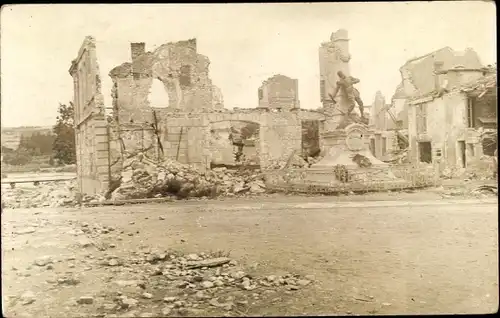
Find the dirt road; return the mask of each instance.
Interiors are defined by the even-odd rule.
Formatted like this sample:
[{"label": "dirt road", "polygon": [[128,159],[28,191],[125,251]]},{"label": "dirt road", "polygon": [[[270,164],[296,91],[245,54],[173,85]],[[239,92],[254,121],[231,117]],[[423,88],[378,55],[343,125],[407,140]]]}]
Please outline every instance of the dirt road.
[{"label": "dirt road", "polygon": [[[130,263],[136,252],[155,250],[173,250],[188,253],[212,252],[218,250],[229,252],[240,268],[255,277],[291,273],[314,278],[312,284],[297,290],[277,289],[267,294],[261,291],[249,293],[251,300],[242,310],[206,311],[201,299],[196,312],[176,310],[180,305],[167,310],[164,315],[263,315],[394,314],[484,313],[497,311],[498,302],[498,253],[497,198],[478,200],[418,200],[408,195],[401,201],[336,201],[330,197],[306,197],[280,196],[273,198],[159,204],[79,209],[40,209],[4,211],[2,217],[2,284],[5,315],[40,317],[101,315],[109,317],[126,316],[161,316],[161,301],[169,287],[153,285],[130,290],[113,287],[113,281],[120,279],[135,279],[143,274],[138,265],[107,267],[100,264],[112,255]],[[112,306],[113,298],[123,293],[139,301],[136,309],[116,311]],[[94,297],[91,305],[79,304],[74,302],[82,296]],[[33,261],[50,257],[54,262],[41,266],[34,265]],[[69,276],[78,276],[78,286],[66,283]],[[80,229],[90,228],[99,223],[100,233]],[[144,288],[152,295],[153,299],[143,299]],[[91,238],[93,245],[84,243]]]}]

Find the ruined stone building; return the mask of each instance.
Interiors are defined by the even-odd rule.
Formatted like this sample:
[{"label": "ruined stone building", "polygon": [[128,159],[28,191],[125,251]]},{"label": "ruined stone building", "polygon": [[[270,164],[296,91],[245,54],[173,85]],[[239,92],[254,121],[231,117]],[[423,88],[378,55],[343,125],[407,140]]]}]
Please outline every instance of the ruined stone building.
[{"label": "ruined stone building", "polygon": [[228,139],[228,130],[235,127],[242,129],[250,124],[257,127],[244,141],[244,156],[264,169],[278,162],[285,162],[295,154],[300,154],[304,143],[302,129],[304,123],[315,122],[317,145],[325,123],[334,123],[332,115],[321,111],[299,109],[297,81],[278,74],[264,83],[258,93],[263,96],[255,108],[229,110],[224,107],[221,91],[212,82],[209,76],[209,59],[197,52],[196,39],[165,44],[150,52],[146,52],[145,43],[131,43],[131,60],[112,69],[109,73],[113,83],[112,92],[112,115],[106,118],[101,86],[101,80],[97,61],[95,40],[91,37],[86,37],[70,69],[74,84],[75,122],[77,150],[78,182],[82,193],[88,194],[101,193],[106,190],[120,172],[125,159],[141,152],[152,160],[172,159],[202,169],[209,169],[213,163],[228,163],[232,146]]},{"label": "ruined stone building", "polygon": [[[398,141],[397,134],[393,128],[393,120],[389,115],[393,108],[391,104],[387,104],[385,98],[380,91],[378,91],[371,106],[369,126],[374,130],[374,134],[370,139],[370,149],[375,157],[381,160],[385,160],[391,157],[392,153],[393,152],[398,149]],[[397,127],[401,130],[402,128]]]},{"label": "ruined stone building", "polygon": [[[335,95],[335,104],[327,94],[335,93],[339,70],[349,77],[349,41],[347,31],[341,29],[332,34],[329,42],[322,43],[319,49],[320,82],[322,106],[315,110],[301,109],[298,94],[298,80],[278,74],[266,80],[257,90],[259,98],[253,109],[225,109],[221,90],[214,85],[209,75],[210,59],[197,51],[196,39],[167,43],[148,53],[145,43],[130,43],[130,60],[115,67],[108,74],[112,81],[112,114],[106,117],[101,85],[101,79],[97,61],[95,38],[86,37],[69,71],[73,78],[74,86],[75,126],[79,188],[83,195],[107,192],[119,181],[124,162],[140,153],[142,158],[157,162],[172,160],[206,171],[215,165],[242,164],[241,155],[245,160],[245,164],[256,165],[265,171],[287,164],[298,155],[314,156],[323,152],[324,156],[314,166],[313,179],[323,176],[327,184],[332,164],[342,163],[357,170],[362,160],[365,169],[360,175],[364,181],[370,175],[368,167],[372,163],[387,170],[387,165],[377,158],[390,150],[387,146],[392,142],[385,134],[387,122],[373,115],[387,106],[383,96],[377,95],[373,107],[371,126],[352,122],[344,129],[337,129],[345,120],[345,114],[350,105],[342,94]],[[359,151],[357,163],[347,155]],[[405,90],[405,105],[410,96]],[[373,142],[371,153],[368,145]]]},{"label": "ruined stone building", "polygon": [[481,136],[483,131],[490,129],[497,131],[497,121],[496,71],[483,67],[476,53],[471,48],[460,54],[446,48],[423,58],[421,67],[414,65],[409,69],[408,62],[402,69],[403,80],[408,106],[408,130],[410,145],[410,160],[418,164],[439,163],[441,167],[464,169],[468,168],[473,169],[480,161],[483,155],[492,155],[497,146],[495,142],[486,147]]},{"label": "ruined stone building", "polygon": [[298,80],[290,78],[281,74],[277,74],[263,82],[262,86],[258,90],[258,107],[266,108],[290,110],[294,108],[300,108],[300,103],[298,97]]},{"label": "ruined stone building", "polygon": [[[414,131],[410,132],[410,128],[414,127],[415,119],[411,112],[413,102],[421,97],[426,97],[437,93],[441,94],[450,89],[472,81],[477,78],[477,74],[481,74],[483,67],[477,53],[471,48],[459,53],[448,47],[441,49],[408,61],[400,68],[401,82],[397,87],[390,103],[386,105],[384,97],[378,92],[371,111],[370,121],[375,131],[375,135],[372,139],[372,147],[377,158],[388,159],[391,152],[401,150],[400,148],[407,145],[412,149],[409,160],[417,164],[415,140],[410,146],[409,135],[415,135]],[[445,72],[440,75],[435,72]]]}]

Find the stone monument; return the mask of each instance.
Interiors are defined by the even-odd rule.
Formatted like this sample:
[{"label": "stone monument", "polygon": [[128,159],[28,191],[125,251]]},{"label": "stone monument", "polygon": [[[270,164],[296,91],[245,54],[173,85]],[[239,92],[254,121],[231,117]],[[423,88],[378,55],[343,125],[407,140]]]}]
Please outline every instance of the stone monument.
[{"label": "stone monument", "polygon": [[407,182],[394,176],[390,169],[389,165],[375,158],[370,150],[370,137],[374,132],[368,128],[367,121],[357,120],[351,116],[346,116],[352,109],[352,100],[348,100],[345,94],[335,94],[338,90],[337,86],[339,71],[347,76],[350,76],[349,62],[351,58],[349,53],[347,31],[342,29],[333,33],[330,42],[321,44],[320,53],[321,98],[323,103],[323,108],[333,114],[332,118],[325,122],[324,131],[321,135],[321,140],[324,157],[304,172],[302,180],[308,185],[327,186],[325,187],[344,189],[354,184],[361,190],[369,190],[375,182],[378,187],[386,188],[403,187]]}]

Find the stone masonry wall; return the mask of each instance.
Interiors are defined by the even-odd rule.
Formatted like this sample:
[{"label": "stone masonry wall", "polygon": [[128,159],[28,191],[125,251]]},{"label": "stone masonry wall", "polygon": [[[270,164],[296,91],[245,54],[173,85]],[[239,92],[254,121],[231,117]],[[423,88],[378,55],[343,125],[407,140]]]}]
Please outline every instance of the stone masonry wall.
[{"label": "stone masonry wall", "polygon": [[152,52],[145,52],[145,43],[131,43],[131,50],[132,62],[123,64],[114,68],[109,74],[114,83],[116,92],[113,97],[116,101],[115,113],[120,123],[127,122],[141,122],[150,121],[149,112],[143,112],[143,110],[160,105],[152,105],[149,96],[154,81],[160,81],[168,95],[168,105],[173,108],[188,112],[223,108],[223,98],[220,89],[213,85],[208,74],[210,61],[207,57],[197,53],[196,39],[163,44]]},{"label": "stone masonry wall", "polygon": [[101,93],[101,83],[97,61],[95,39],[91,37],[86,37],[83,42],[75,60],[73,60],[69,72],[73,78],[74,87],[75,125],[77,176],[79,191],[83,194],[95,194],[107,189],[109,181],[109,159],[107,129],[107,125],[105,115],[103,97]]},{"label": "stone masonry wall", "polygon": [[278,74],[264,81],[259,90],[259,107],[267,107],[275,109],[279,108],[288,110],[301,107],[298,98],[298,80],[290,78],[286,76]]}]

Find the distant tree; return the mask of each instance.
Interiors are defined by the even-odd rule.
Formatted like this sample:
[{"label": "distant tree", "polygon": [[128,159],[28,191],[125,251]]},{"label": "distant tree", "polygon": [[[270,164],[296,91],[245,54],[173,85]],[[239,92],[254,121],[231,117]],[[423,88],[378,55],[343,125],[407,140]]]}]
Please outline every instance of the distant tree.
[{"label": "distant tree", "polygon": [[71,101],[68,105],[60,103],[58,111],[59,113],[56,124],[53,128],[53,131],[55,135],[55,139],[53,144],[54,158],[55,159],[64,164],[72,164],[76,162],[75,132],[73,126],[74,120],[74,106]]},{"label": "distant tree", "polygon": [[25,165],[31,162],[32,158],[31,154],[26,150],[21,148],[11,153],[6,153],[4,156],[4,161],[6,164],[19,166],[20,165]]},{"label": "distant tree", "polygon": [[46,156],[52,154],[52,149],[55,138],[55,136],[51,134],[44,134],[37,132],[29,136],[22,135],[20,141],[20,145],[19,143],[18,149],[24,149],[33,156],[38,156],[42,155]]}]

